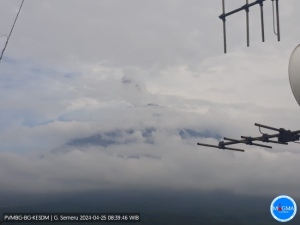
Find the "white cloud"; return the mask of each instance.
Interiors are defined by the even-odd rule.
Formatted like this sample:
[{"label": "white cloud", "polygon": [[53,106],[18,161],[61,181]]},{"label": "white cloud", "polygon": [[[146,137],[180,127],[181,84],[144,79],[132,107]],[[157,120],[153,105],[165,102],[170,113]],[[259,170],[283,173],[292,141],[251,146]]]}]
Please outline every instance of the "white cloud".
[{"label": "white cloud", "polygon": [[[300,4],[297,0],[281,3],[282,42],[278,43],[272,33],[271,5],[265,4],[267,43],[260,43],[259,11],[251,10],[251,48],[245,48],[244,17],[243,13],[228,21],[228,39],[229,53],[223,56],[222,24],[218,16],[221,12],[221,4],[213,1],[157,1],[141,2],[136,0],[120,1],[114,0],[108,1],[41,0],[26,2],[21,13],[5,55],[6,59],[1,63],[0,90],[0,151],[0,191],[33,192],[51,192],[92,190],[104,188],[165,188],[171,186],[175,189],[217,189],[232,190],[238,193],[259,195],[284,191],[298,195],[299,185],[297,178],[298,145],[277,146],[271,151],[245,146],[246,153],[235,153],[195,146],[198,141],[216,144],[217,140],[196,138],[182,139],[179,134],[180,129],[190,129],[199,132],[211,131],[222,136],[237,138],[242,135],[256,136],[258,132],[254,122],[297,130],[298,106],[289,87],[287,68],[290,53],[298,43],[299,30],[295,28],[299,19],[294,9]],[[73,139],[82,139],[112,131],[122,131],[124,136],[112,140],[118,144],[106,147],[96,146],[66,146]],[[19,2],[10,0],[0,3],[0,25],[5,33],[10,27],[9,21],[13,21]],[[142,132],[147,128],[156,128],[148,144]],[[240,1],[228,1],[227,10],[240,6]],[[50,153],[54,149],[64,151],[67,147],[67,153]],[[125,130],[136,130],[132,135]]]}]

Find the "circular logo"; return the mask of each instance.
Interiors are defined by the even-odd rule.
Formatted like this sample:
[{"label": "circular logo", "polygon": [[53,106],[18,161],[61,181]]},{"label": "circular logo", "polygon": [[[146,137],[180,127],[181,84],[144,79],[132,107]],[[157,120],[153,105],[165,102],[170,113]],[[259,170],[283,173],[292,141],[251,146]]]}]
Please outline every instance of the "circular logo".
[{"label": "circular logo", "polygon": [[295,217],[297,210],[297,206],[294,200],[290,197],[285,195],[280,195],[282,196],[279,196],[272,201],[270,208],[271,213],[274,218],[275,219],[280,222],[287,222],[291,220]]}]

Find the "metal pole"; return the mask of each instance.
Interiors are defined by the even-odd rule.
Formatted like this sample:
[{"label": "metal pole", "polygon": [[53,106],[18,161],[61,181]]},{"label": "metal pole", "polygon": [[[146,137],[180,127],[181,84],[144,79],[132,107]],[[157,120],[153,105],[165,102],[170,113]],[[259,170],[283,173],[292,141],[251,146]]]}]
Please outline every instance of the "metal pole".
[{"label": "metal pole", "polygon": [[[226,19],[224,16],[223,21],[223,29],[224,43],[224,52],[226,55],[227,50],[226,41]],[[223,16],[225,13],[225,0],[222,0],[223,6]]]},{"label": "metal pole", "polygon": [[260,127],[261,127],[272,130],[279,132],[280,132],[280,129],[268,126],[256,123],[253,125]]},{"label": "metal pole", "polygon": [[249,11],[248,4],[248,0],[246,0],[247,7],[246,10],[246,16],[247,30],[247,46],[248,48],[250,44],[249,37]]},{"label": "metal pole", "polygon": [[276,0],[276,7],[277,21],[277,31],[278,41],[280,41],[280,31],[279,16],[279,0]]},{"label": "metal pole", "polygon": [[264,29],[264,24],[263,9],[263,2],[260,3],[261,9],[261,20],[262,34],[262,42],[266,41],[265,40]]},{"label": "metal pole", "polygon": [[[239,8],[230,12],[229,12],[224,15],[222,14],[218,17],[222,19],[222,16],[226,17],[230,15],[234,14],[240,11],[245,10],[245,7],[243,6]],[[249,4],[249,6],[248,4],[249,8],[258,4],[262,4],[260,3],[265,1],[267,0],[258,0],[254,2]]]}]

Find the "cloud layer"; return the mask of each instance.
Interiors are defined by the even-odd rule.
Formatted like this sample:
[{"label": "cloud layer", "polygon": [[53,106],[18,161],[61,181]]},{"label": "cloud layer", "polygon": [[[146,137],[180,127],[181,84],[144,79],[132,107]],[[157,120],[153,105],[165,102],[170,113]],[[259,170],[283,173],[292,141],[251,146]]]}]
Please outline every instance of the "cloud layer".
[{"label": "cloud layer", "polygon": [[[217,18],[221,11],[220,2],[171,0],[142,2],[136,0],[122,1],[40,1],[26,2],[20,17],[1,66],[0,87],[0,181],[0,191],[24,193],[55,193],[110,189],[159,189],[192,190],[222,190],[251,195],[288,194],[299,197],[300,184],[297,173],[300,155],[297,143],[286,146],[274,146],[272,150],[239,145],[247,152],[238,153],[196,146],[197,142],[216,144],[222,136],[238,138],[242,135],[258,136],[255,122],[277,127],[282,127],[294,130],[298,129],[299,108],[289,87],[288,74],[288,60],[293,48],[298,44],[299,30],[295,29],[299,20],[297,9],[300,5],[297,0],[281,3],[282,42],[278,43],[272,33],[271,2],[265,4],[267,43],[260,43],[259,10],[251,10],[251,48],[245,48],[244,16],[242,12],[228,21],[228,34],[229,54],[222,55],[222,22]],[[0,7],[1,17],[13,20],[19,1],[4,1]],[[240,1],[234,0],[227,4],[227,11],[240,6]],[[9,30],[9,25],[2,19],[0,23],[3,31]]]}]

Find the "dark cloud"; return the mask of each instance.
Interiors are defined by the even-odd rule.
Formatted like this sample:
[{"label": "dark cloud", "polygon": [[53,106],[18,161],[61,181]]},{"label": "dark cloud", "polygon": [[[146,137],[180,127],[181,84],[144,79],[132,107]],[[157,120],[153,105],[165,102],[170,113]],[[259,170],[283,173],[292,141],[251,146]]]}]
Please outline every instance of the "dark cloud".
[{"label": "dark cloud", "polygon": [[189,129],[179,130],[179,135],[180,135],[182,139],[186,139],[190,137],[207,138],[213,138],[219,140],[223,138],[221,136],[217,134],[213,134],[209,131],[202,132],[204,133],[199,132]]},{"label": "dark cloud", "polygon": [[151,103],[150,103],[145,106],[155,107],[159,107],[159,105]]},{"label": "dark cloud", "polygon": [[122,83],[125,84],[130,84],[132,81],[129,79],[125,77],[122,78]]}]

